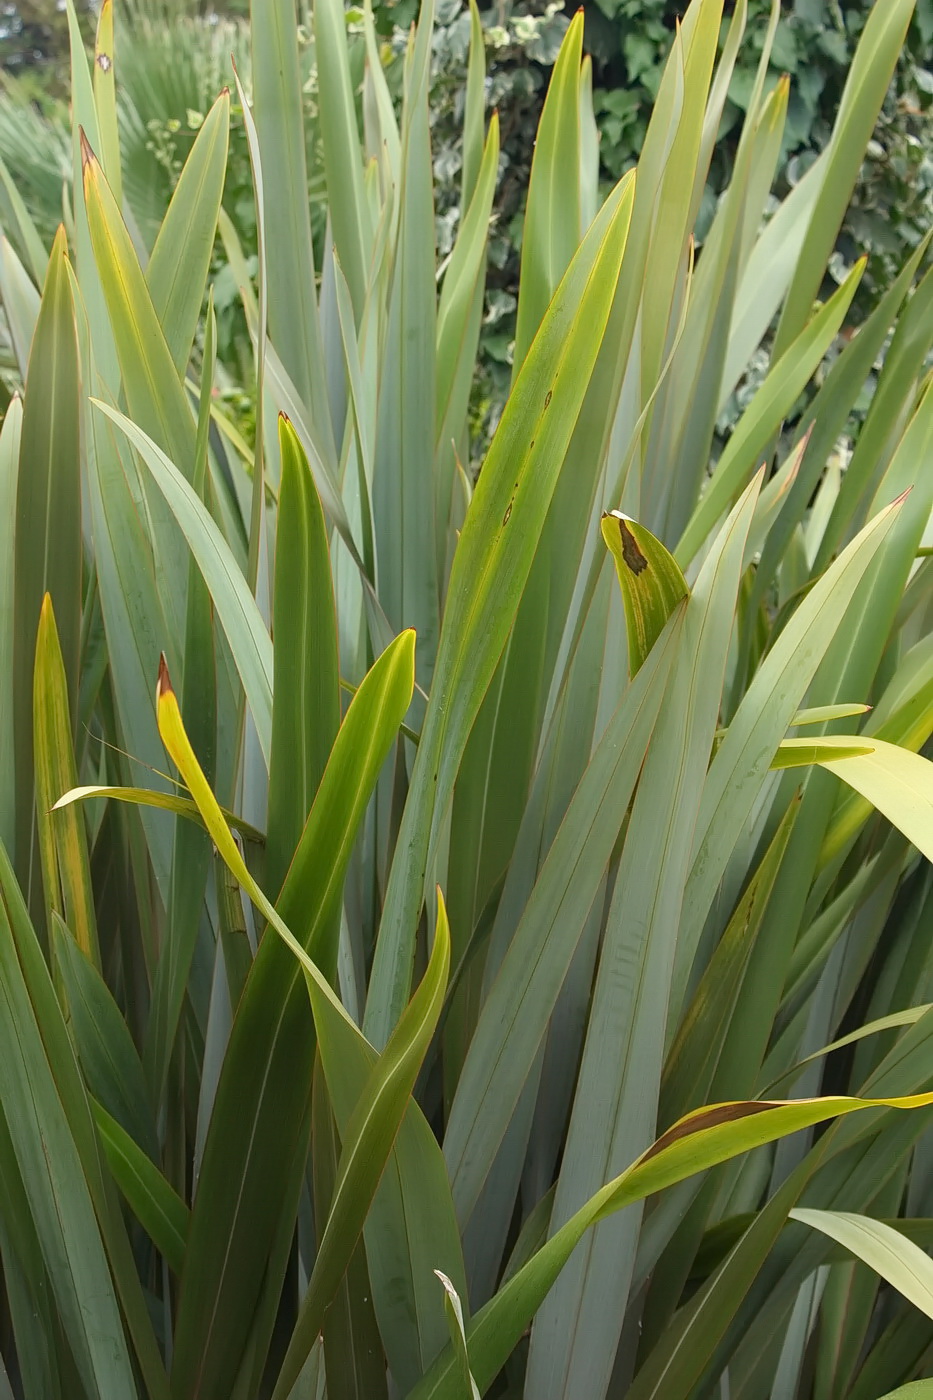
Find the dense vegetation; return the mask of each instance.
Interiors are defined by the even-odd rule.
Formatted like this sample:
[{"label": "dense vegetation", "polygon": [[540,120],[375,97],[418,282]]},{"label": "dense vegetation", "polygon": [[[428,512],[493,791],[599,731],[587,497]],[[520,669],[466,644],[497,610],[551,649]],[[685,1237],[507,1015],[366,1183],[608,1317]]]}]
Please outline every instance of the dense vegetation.
[{"label": "dense vegetation", "polygon": [[[150,242],[204,114],[228,76],[229,54],[234,52],[247,92],[250,85],[246,0],[122,0],[115,13],[120,59],[119,111],[127,201]],[[518,2],[480,10],[487,61],[487,105],[500,113],[500,163],[489,242],[486,296],[472,394],[475,466],[501,413],[511,377],[524,208],[534,139],[551,69],[569,22],[570,6]],[[860,255],[869,258],[843,333],[861,322],[926,232],[933,214],[933,0],[919,0],[829,264],[828,280],[839,285]],[[67,22],[55,0],[10,1],[6,30],[0,32],[0,62],[12,79],[0,99],[0,156],[15,174],[33,218],[49,241],[62,215],[62,182],[70,183]],[[605,192],[637,159],[682,6],[681,0],[590,0],[585,6],[585,51],[593,58],[593,107],[600,142],[600,178]],[[871,1],[797,0],[783,9],[769,59],[767,83],[787,72],[792,86],[768,214],[799,180],[828,142],[851,59]],[[470,19],[466,0],[444,0],[437,7],[430,82],[438,256],[447,256],[461,211],[462,116],[470,43]],[[763,46],[769,0],[751,0],[747,37],[738,55],[694,232],[700,245],[731,172],[738,136]],[[220,362],[227,375],[224,392],[244,431],[251,433],[253,410],[248,341],[232,274],[218,239],[213,267]],[[245,132],[234,102],[224,203],[248,260],[256,256],[256,234]],[[407,31],[417,14],[416,0],[392,0],[374,7],[374,20],[390,85],[397,100]],[[305,130],[313,143],[317,113],[313,25],[302,30]],[[727,434],[768,364],[766,349],[752,359],[718,425]],[[320,256],[326,223],[317,160],[309,153],[312,232]],[[363,28],[350,13],[350,59],[355,81],[363,70]],[[85,36],[93,33],[94,5],[85,0],[76,9]]]},{"label": "dense vegetation", "polygon": [[[933,1370],[933,1214],[929,1129],[933,1107],[933,769],[923,751],[933,733],[932,279],[920,197],[873,268],[845,251],[865,159],[929,14],[909,0],[854,7],[844,86],[822,106],[815,158],[789,166],[795,117],[781,6],[694,0],[673,35],[642,25],[658,63],[636,165],[613,183],[593,105],[618,56],[584,53],[584,15],[561,27],[517,224],[503,235],[501,139],[509,115],[480,15],[422,5],[415,26],[319,0],[298,27],[292,0],[256,0],[251,22],[139,17],[115,39],[113,3],[104,0],[91,55],[69,0],[70,119],[7,104],[0,266],[10,392],[0,439],[0,1388],[25,1400],[341,1400],[345,1397],[877,1400]],[[504,235],[521,261],[499,410],[477,413],[477,371]],[[503,48],[545,42],[559,14],[502,17]],[[818,7],[797,5],[799,24],[822,25]],[[442,78],[459,42],[462,82]]]}]

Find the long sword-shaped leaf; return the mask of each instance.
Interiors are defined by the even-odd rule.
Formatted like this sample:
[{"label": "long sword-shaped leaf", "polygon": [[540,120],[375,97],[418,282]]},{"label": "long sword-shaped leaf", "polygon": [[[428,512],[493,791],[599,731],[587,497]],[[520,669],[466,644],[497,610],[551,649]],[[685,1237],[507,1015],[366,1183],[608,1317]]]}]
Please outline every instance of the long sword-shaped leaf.
[{"label": "long sword-shaped leaf", "polygon": [[782,357],[776,361],[733,433],[675,551],[678,560],[684,568],[700,549],[706,537],[759,462],[758,458],[818,366],[841,326],[864,270],[864,260],[855,265],[846,280],[816,313]]},{"label": "long sword-shaped leaf", "polygon": [[52,808],[60,793],[76,785],[77,773],[73,748],[73,734],[63,662],[51,599],[48,593],[43,601],[37,638],[34,680],[34,744],[38,840],[45,891],[46,917],[51,921],[53,911],[63,917],[83,953],[99,966],[100,957],[86,836],[82,812],[73,808],[55,815]]},{"label": "long sword-shaped leaf", "polygon": [[[55,807],[63,807],[71,802],[96,798],[109,798],[138,806],[148,806],[183,817],[203,827],[203,821],[196,803],[189,797],[142,788],[95,786],[79,786],[64,793],[56,802]],[[251,840],[261,844],[265,838],[262,833],[236,814],[221,808],[224,819],[229,826]]]},{"label": "long sword-shaped leaf", "polygon": [[859,584],[895,522],[901,505],[896,502],[876,517],[849,546],[805,598],[755,676],[710,767],[693,839],[693,863],[686,891],[672,995],[672,1012],[678,1014],[704,922],[729,858],[753,806],[771,760],[838,629]]},{"label": "long sword-shaped leaf", "polygon": [[129,1207],[174,1273],[180,1275],[183,1268],[189,1213],[184,1202],[132,1136],[98,1102],[92,1105],[98,1130],[111,1172]]},{"label": "long sword-shaped leaf", "polygon": [[449,1117],[444,1145],[458,1216],[464,1224],[472,1214],[539,1047],[580,934],[622,826],[651,737],[681,637],[682,617],[673,620],[612,717],[566,813],[482,1011],[461,1075]]},{"label": "long sword-shaped leaf", "polygon": [[14,559],[16,494],[22,420],[22,400],[17,394],[11,401],[0,429],[0,840],[10,852],[14,849],[15,829],[15,802],[13,698],[14,694],[13,673],[15,614],[15,582]]},{"label": "long sword-shaped leaf", "polygon": [[154,309],[178,374],[184,374],[202,307],[205,282],[214,245],[227,161],[230,97],[225,89],[206,116],[183,168],[154,245],[145,276]]},{"label": "long sword-shaped leaf", "polygon": [[917,1244],[884,1222],[852,1213],[796,1208],[790,1212],[791,1217],[820,1231],[849,1250],[878,1273],[911,1302],[933,1318],[933,1261]]},{"label": "long sword-shaped leaf", "polygon": [[99,400],[95,406],[120,428],[146,465],[173,513],[201,570],[231,648],[256,727],[262,751],[267,763],[271,747],[273,658],[271,641],[254,598],[222,533],[196,492],[169,458],[135,423]]},{"label": "long sword-shaped leaf", "polygon": [[150,1400],[167,1400],[168,1384],[116,1195],[105,1169],[84,1085],[46,963],[5,851],[0,846],[0,904],[4,908],[20,968],[42,1040],[44,1052],[67,1123],[67,1128],[79,1158],[79,1167],[91,1199],[107,1255],[114,1293],[134,1347]]},{"label": "long sword-shaped leaf", "polygon": [[118,206],[123,206],[122,179],[115,74],[114,15],[113,0],[104,0],[100,8],[94,49],[93,82],[94,99],[100,132],[102,161]]},{"label": "long sword-shaped leaf", "polygon": [[80,375],[74,302],[68,273],[64,229],[59,229],[49,262],[43,298],[29,362],[21,436],[16,505],[14,573],[13,719],[16,750],[17,831],[15,861],[25,889],[29,888],[33,826],[33,669],[37,631],[43,599],[49,593],[55,608],[72,726],[77,714],[82,568],[79,405]]},{"label": "long sword-shaped leaf", "polygon": [[514,359],[517,374],[555,291],[580,241],[580,90],[583,32],[583,13],[578,11],[565,36],[551,76],[535,142],[522,240],[522,255]]},{"label": "long sword-shaped leaf", "polygon": [[[689,868],[689,844],[699,806],[718,715],[733,617],[747,537],[758,496],[760,476],[749,486],[714,544],[685,608],[683,639],[638,786],[608,915],[551,1225],[554,1232],[581,1206],[597,1185],[654,1136],[676,936]],[[608,1385],[622,1321],[610,1300],[628,1293],[639,1226],[637,1211],[587,1238],[536,1321],[529,1358],[529,1383],[541,1397],[603,1396]],[[578,1319],[571,1332],[556,1322],[562,1311]]]},{"label": "long sword-shaped leaf", "polygon": [[41,290],[48,261],[48,251],[44,246],[26,207],[21,194],[5,163],[0,159],[0,180],[11,205],[21,248],[36,286]]},{"label": "long sword-shaped leaf", "polygon": [[[336,1400],[359,1400],[363,1395],[378,1400],[388,1400],[388,1376],[384,1351],[373,1304],[373,1294],[364,1247],[360,1240],[351,1256],[347,1270],[328,1309],[322,1339],[325,1353],[328,1393]],[[312,1108],[311,1143],[314,1212],[316,1220],[326,1221],[330,1211],[340,1151],[340,1142],[319,1056],[315,1065]]]},{"label": "long sword-shaped leaf", "polygon": [[153,1161],[158,1160],[159,1144],[149,1094],[138,1055],[129,1030],[117,1004],[101,975],[77,944],[70,931],[60,919],[54,919],[52,929],[54,950],[69,1021],[69,1028],[83,1076],[90,1093]]},{"label": "long sword-shaped leaf", "polygon": [[345,11],[338,0],[319,0],[313,12],[324,162],[329,192],[329,210],[336,251],[349,287],[356,319],[360,318],[366,291],[371,236],[368,208],[364,197],[362,152],[359,138],[347,40]]},{"label": "long sword-shaped leaf", "polygon": [[304,452],[291,424],[283,416],[279,421],[281,469],[274,583],[275,688],[270,762],[266,877],[271,890],[279,889],[298,842],[328,758],[340,721],[336,620],[325,519]]},{"label": "long sword-shaped leaf", "polygon": [[400,175],[398,236],[388,309],[385,356],[380,382],[373,485],[374,519],[382,605],[394,631],[411,625],[418,632],[418,682],[426,691],[433,673],[440,624],[434,486],[436,348],[436,287],[433,262],[434,238],[433,166],[431,161],[429,94],[434,0],[425,0],[406,66]]},{"label": "long sword-shaped leaf", "polygon": [[195,426],[186,392],[174,362],[128,232],[99,164],[85,139],[82,149],[84,194],[94,256],[108,308],[128,409],[134,421],[163,448],[188,481],[192,478],[195,462]]},{"label": "long sword-shaped leaf", "polygon": [[[836,760],[826,756],[825,749],[849,749],[852,741],[845,736],[824,736],[819,742],[823,752],[814,760],[841,778],[881,811],[929,860],[933,860],[933,764],[921,755],[884,741],[866,736],[864,741],[867,751],[860,754],[847,754]],[[807,744],[806,740],[786,740],[784,746],[789,750]]]},{"label": "long sword-shaped leaf", "polygon": [[268,240],[265,250],[269,333],[289,376],[316,427],[328,468],[335,469],[336,455],[327,396],[325,364],[317,297],[308,195],[308,183],[295,8],[290,0],[264,0],[251,6],[254,12],[251,26],[253,102],[263,168],[263,196]]},{"label": "long sword-shaped leaf", "polygon": [[314,1043],[312,1020],[298,962],[330,996],[328,980],[336,973],[336,945],[343,880],[356,834],[377,777],[410,700],[414,681],[413,634],[405,633],[390,646],[361,683],[340,730],[275,910],[253,881],[186,742],[175,700],[164,676],[160,688],[161,730],[224,861],[288,946],[270,933],[263,938],[239,1004],[217,1089],[192,1218],[178,1318],[173,1382],[177,1396],[226,1393],[236,1371],[279,1222],[296,1211],[302,1173],[292,1168],[308,1149],[302,1126],[310,1099]]},{"label": "long sword-shaped leaf", "polygon": [[4,892],[0,902],[0,1048],[0,1096],[57,1307],[84,1386],[90,1394],[135,1396],[136,1386],[125,1340],[118,1302],[85,1174],[52,1073],[18,958]]},{"label": "long sword-shaped leaf", "polygon": [[882,104],[917,0],[879,0],[870,12],[848,76],[831,142],[828,148],[826,167],[779,325],[774,352],[776,357],[783,353],[802,330],[816,296],[864,156],[864,152]]},{"label": "long sword-shaped leaf", "polygon": [[[323,1323],[325,1311],[355,1247],[433,1035],[441,1011],[449,972],[450,940],[445,909],[441,897],[432,953],[423,979],[378,1061],[342,1136],[343,1144],[330,1212],[320,1243],[311,1277],[272,1400],[285,1400],[298,1376]],[[329,1023],[333,1016],[330,1003],[309,986],[324,1065],[328,1064]]]},{"label": "long sword-shaped leaf", "polygon": [[[466,1331],[472,1370],[482,1391],[491,1384],[588,1228],[618,1211],[703,1170],[806,1127],[871,1108],[917,1109],[933,1105],[933,1093],[886,1099],[831,1097],[790,1102],[749,1101],[715,1105],[697,1110],[672,1127],[626,1171],[598,1191],[480,1311]],[[451,1347],[412,1394],[409,1400],[460,1400],[460,1367]]]},{"label": "long sword-shaped leaf", "polygon": [[509,632],[532,563],[537,540],[584,395],[609,312],[625,244],[631,207],[631,185],[623,182],[610,197],[578,251],[553,300],[514,387],[476,489],[455,556],[433,684],[385,902],[364,1025],[374,1043],[384,1044],[407,999],[418,915],[423,899],[432,835],[447,810],[465,744]]},{"label": "long sword-shaped leaf", "polygon": [[40,297],[13,247],[4,235],[0,235],[0,298],[12,345],[13,354],[21,376],[25,380],[30,350],[40,307]]}]

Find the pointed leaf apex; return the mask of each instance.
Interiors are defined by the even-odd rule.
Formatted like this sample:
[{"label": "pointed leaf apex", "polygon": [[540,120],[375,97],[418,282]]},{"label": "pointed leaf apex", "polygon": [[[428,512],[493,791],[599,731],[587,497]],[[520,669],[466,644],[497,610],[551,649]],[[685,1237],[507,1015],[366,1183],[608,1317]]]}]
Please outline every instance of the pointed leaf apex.
[{"label": "pointed leaf apex", "polygon": [[83,125],[79,129],[82,170],[86,170],[90,165],[96,161],[96,158],[88,140]]},{"label": "pointed leaf apex", "polygon": [[160,657],[157,688],[157,699],[161,699],[166,695],[174,693],[164,653],[160,653]]}]

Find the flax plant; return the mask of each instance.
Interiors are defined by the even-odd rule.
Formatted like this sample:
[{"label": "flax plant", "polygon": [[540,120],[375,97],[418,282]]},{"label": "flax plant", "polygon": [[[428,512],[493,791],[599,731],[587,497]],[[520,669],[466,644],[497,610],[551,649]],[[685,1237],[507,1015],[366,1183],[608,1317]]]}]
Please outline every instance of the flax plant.
[{"label": "flax plant", "polygon": [[[766,78],[781,7],[774,2],[728,188],[697,257],[692,234],[747,18],[745,1],[692,0],[677,31],[637,170],[603,192],[581,14],[572,20],[547,93],[528,193],[511,395],[478,475],[470,469],[469,405],[499,153],[497,115],[485,112],[483,32],[473,9],[458,237],[441,268],[435,256],[429,77],[434,0],[425,0],[406,52],[400,107],[387,84],[372,16],[319,0],[310,8],[321,148],[307,142],[294,0],[253,3],[249,93],[229,74],[249,146],[260,246],[254,278],[223,208],[232,91],[206,113],[151,247],[127,212],[111,0],[89,63],[71,6],[74,203],[49,249],[9,179],[0,252],[0,301],[21,383],[0,431],[0,1392],[30,1400],[326,1400],[403,1398],[874,1400],[933,1368],[933,1206],[928,1128],[933,1100],[933,770],[922,752],[932,733],[933,278],[920,245],[857,333],[840,338],[863,265],[833,288],[825,269],[913,11],[913,0],[879,0],[870,14],[826,150],[766,221],[791,90]],[[211,260],[218,235],[238,284],[253,349],[258,429],[250,447],[218,403]],[[723,446],[715,433],[721,412],[770,329],[771,365]],[[308,188],[326,189],[327,237],[316,266]]]}]

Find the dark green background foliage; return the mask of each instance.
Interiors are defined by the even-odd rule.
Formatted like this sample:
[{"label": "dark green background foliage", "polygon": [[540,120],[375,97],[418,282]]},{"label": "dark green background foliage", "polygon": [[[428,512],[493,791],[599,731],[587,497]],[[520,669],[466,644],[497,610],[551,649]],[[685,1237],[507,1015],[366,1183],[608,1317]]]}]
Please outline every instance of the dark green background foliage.
[{"label": "dark green background foliage", "polygon": [[[893,262],[917,242],[928,222],[932,169],[928,155],[933,87],[933,0],[919,0],[906,47],[868,159],[840,249],[847,261],[868,250],[878,262],[869,269],[869,291],[888,279]],[[602,134],[601,156],[606,173],[615,178],[637,158],[681,4],[674,0],[595,0],[587,6],[587,40],[596,64],[596,108]],[[870,7],[866,0],[792,0],[779,24],[771,62],[774,77],[787,72],[791,83],[780,194],[800,176],[827,141],[843,89],[847,68]],[[750,0],[747,36],[731,88],[710,182],[710,199],[728,183],[735,134],[751,89],[770,7],[768,0]]]},{"label": "dark green background foliage", "polygon": [[[219,69],[231,47],[241,52],[241,74],[247,61],[238,22],[243,7],[234,0],[212,6],[191,0],[124,0],[118,59],[129,198],[141,227],[155,226],[211,97],[227,78]],[[499,418],[510,380],[524,204],[537,126],[549,76],[571,13],[559,3],[508,3],[481,10],[488,54],[487,104],[501,115],[501,157],[480,354],[473,391],[474,454],[480,458]],[[870,263],[849,316],[858,325],[929,225],[933,205],[933,0],[919,0],[908,39],[830,267],[831,276],[841,282],[856,258],[867,252]],[[48,239],[61,216],[61,182],[70,176],[62,77],[67,61],[67,33],[55,0],[0,5],[0,66],[16,78],[7,103],[0,102],[0,155],[16,170],[33,216]],[[636,161],[683,0],[585,0],[585,44],[591,57],[603,179],[610,182]],[[798,181],[827,141],[852,55],[870,6],[866,0],[786,0],[772,59],[772,82],[785,72],[792,79],[785,146],[775,191],[777,199]],[[434,49],[432,101],[438,253],[445,257],[458,226],[462,120],[470,21],[465,0],[440,0]],[[731,89],[697,231],[700,240],[730,176],[734,145],[765,31],[770,0],[750,0],[747,33]],[[234,120],[225,203],[249,260],[255,257],[255,228],[243,125]],[[234,285],[218,243],[216,296],[222,365],[240,382],[247,341]],[[419,0],[398,0],[375,7],[391,81],[401,86],[401,52]],[[313,45],[308,46],[305,97],[309,130],[314,127]],[[212,11],[221,11],[231,31],[221,44],[204,19]],[[311,189],[316,241],[325,236],[319,190]],[[349,10],[350,32],[359,31],[358,14]],[[362,72],[362,41],[354,53]],[[93,26],[89,0],[82,11]]]}]

